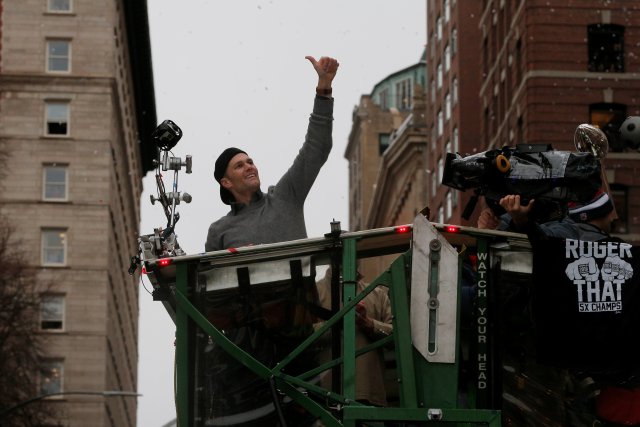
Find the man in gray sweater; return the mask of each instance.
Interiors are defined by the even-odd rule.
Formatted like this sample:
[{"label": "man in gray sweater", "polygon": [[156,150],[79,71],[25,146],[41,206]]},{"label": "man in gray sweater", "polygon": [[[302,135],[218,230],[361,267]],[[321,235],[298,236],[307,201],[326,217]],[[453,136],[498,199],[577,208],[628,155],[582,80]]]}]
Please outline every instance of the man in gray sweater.
[{"label": "man in gray sweater", "polygon": [[[205,246],[206,252],[257,244],[274,243],[307,237],[304,216],[304,202],[321,168],[327,160],[332,147],[332,130],[333,112],[332,83],[339,65],[335,59],[329,57],[315,58],[306,56],[318,74],[315,100],[304,143],[293,163],[275,186],[271,186],[263,194],[257,167],[245,151],[234,147],[225,149],[216,161],[214,175],[220,186],[220,199],[232,208],[229,213],[210,225]],[[283,417],[289,426],[308,426],[315,422],[315,418],[298,405],[283,402],[282,412],[275,410],[280,401],[266,381],[262,380],[219,347],[214,346],[210,351],[202,355],[206,372],[204,377],[211,378],[209,386],[212,393],[208,405],[217,425],[245,427],[278,426]],[[297,342],[306,337],[294,334],[296,325],[287,325],[280,329],[268,328],[262,310],[253,310],[256,301],[249,295],[237,298],[243,305],[244,317],[238,315],[234,326],[224,329],[226,337],[265,365],[270,366],[282,359]],[[295,361],[288,367],[294,373],[307,370],[306,363],[314,358],[312,354],[301,358],[304,366],[295,368]],[[282,310],[287,312],[295,305],[287,304]]]},{"label": "man in gray sweater", "polygon": [[258,169],[245,151],[232,147],[225,150],[216,161],[214,175],[216,180],[220,185],[220,195],[223,202],[231,206],[230,213],[216,221],[209,227],[205,250],[212,251],[255,244],[271,243],[304,238],[307,237],[303,209],[305,200],[321,168],[326,161],[332,147],[332,130],[333,112],[332,83],[339,64],[334,58],[323,57],[316,61],[312,56],[306,56],[318,74],[315,101],[304,143],[292,165],[275,186],[270,186],[266,194],[261,191]]}]

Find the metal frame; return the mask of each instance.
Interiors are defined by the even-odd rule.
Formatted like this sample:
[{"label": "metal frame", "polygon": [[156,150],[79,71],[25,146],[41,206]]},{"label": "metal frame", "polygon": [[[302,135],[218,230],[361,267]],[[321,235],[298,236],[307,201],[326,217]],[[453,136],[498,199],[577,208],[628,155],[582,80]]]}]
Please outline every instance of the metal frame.
[{"label": "metal frame", "polygon": [[[388,247],[408,249],[410,233],[400,235],[394,227],[311,239],[172,258],[170,268],[161,268],[161,260],[145,262],[146,269],[158,277],[158,287],[169,288],[171,299],[165,306],[176,322],[176,360],[177,420],[180,427],[194,425],[194,407],[193,403],[195,333],[199,330],[211,337],[213,341],[261,378],[274,382],[277,388],[319,418],[328,427],[355,427],[357,420],[412,422],[485,423],[490,426],[500,426],[500,411],[493,409],[481,395],[470,398],[473,408],[465,409],[456,407],[457,382],[458,362],[451,364],[429,363],[416,352],[412,345],[406,272],[411,264],[411,251],[405,250],[384,273],[373,281],[363,293],[356,295],[356,264],[359,254],[387,253]],[[269,368],[236,346],[197,309],[193,301],[197,271],[201,269],[259,260],[267,261],[288,256],[330,250],[340,250],[343,275],[343,307],[332,317],[273,368]],[[355,359],[357,355],[385,344],[392,339],[395,347],[400,398],[400,407],[377,407],[365,406],[355,401]],[[388,286],[392,305],[394,333],[390,337],[359,350],[355,349],[355,305],[378,285]],[[342,342],[343,356],[298,376],[286,375],[282,370],[325,332],[342,321],[343,335]],[[469,243],[479,239],[479,246],[485,248],[489,241],[497,239],[524,246],[528,244],[522,235],[458,227],[456,234],[447,234],[447,240]],[[308,381],[316,374],[342,362],[342,394],[326,390]],[[323,397],[341,410],[339,418],[300,390]],[[446,232],[445,225],[435,225],[439,231]]]}]

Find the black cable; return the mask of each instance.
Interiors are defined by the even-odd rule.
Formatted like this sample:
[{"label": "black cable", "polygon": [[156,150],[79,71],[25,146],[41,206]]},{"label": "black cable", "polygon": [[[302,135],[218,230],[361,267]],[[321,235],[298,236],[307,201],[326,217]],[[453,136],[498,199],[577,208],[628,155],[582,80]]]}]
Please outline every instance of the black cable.
[{"label": "black cable", "polygon": [[269,383],[271,391],[272,397],[276,411],[282,427],[286,427],[287,426],[281,406],[279,397],[276,389],[275,384],[274,376],[272,375],[269,379]]},{"label": "black cable", "polygon": [[142,274],[140,277],[140,280],[143,287],[148,294],[153,296],[152,292],[150,292],[147,288],[144,283],[143,276]]}]

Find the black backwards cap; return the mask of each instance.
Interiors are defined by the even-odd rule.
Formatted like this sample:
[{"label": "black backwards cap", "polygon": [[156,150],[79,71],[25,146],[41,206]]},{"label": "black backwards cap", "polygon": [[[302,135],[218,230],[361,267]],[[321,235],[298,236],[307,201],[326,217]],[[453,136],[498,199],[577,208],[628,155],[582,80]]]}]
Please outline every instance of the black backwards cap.
[{"label": "black backwards cap", "polygon": [[[217,159],[215,163],[214,177],[219,184],[226,172],[227,167],[232,158],[240,153],[248,154],[246,152],[240,149],[233,147],[229,147],[223,151]],[[229,190],[220,185],[220,195],[221,199],[224,203],[228,205],[235,200],[233,196]]]}]

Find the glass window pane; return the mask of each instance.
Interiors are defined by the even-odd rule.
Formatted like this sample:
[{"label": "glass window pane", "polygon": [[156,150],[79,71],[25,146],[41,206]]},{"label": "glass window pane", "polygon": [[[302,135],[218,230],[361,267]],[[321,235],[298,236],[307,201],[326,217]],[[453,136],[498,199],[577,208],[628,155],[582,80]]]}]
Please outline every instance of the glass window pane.
[{"label": "glass window pane", "polygon": [[59,330],[63,328],[64,306],[64,296],[46,295],[42,297],[41,306],[41,310],[40,314],[41,318],[41,329],[46,330],[58,329]]},{"label": "glass window pane", "polygon": [[69,52],[69,41],[49,41],[49,55],[56,57],[64,57],[68,56]]},{"label": "glass window pane", "polygon": [[62,362],[56,361],[49,361],[41,363],[40,374],[40,394],[45,394],[58,393],[62,392],[63,367]]},{"label": "glass window pane", "polygon": [[71,0],[49,0],[48,3],[49,11],[63,12],[67,12],[71,11]]},{"label": "glass window pane", "polygon": [[70,41],[48,41],[48,71],[69,71],[70,45]]},{"label": "glass window pane", "polygon": [[385,133],[383,134],[379,134],[379,153],[381,156],[388,147],[389,146],[390,134]]},{"label": "glass window pane", "polygon": [[47,117],[49,121],[66,121],[68,114],[68,103],[47,103]]},{"label": "glass window pane", "polygon": [[44,175],[45,184],[44,187],[44,199],[55,199],[62,200],[66,199],[67,167],[57,167],[51,166],[45,168]]},{"label": "glass window pane", "polygon": [[64,265],[65,262],[66,232],[61,230],[49,230],[43,232],[42,239],[43,262],[46,264],[53,264]]},{"label": "glass window pane", "polygon": [[589,57],[588,70],[594,72],[624,72],[624,35],[625,27],[617,24],[594,24],[588,26],[588,51]]},{"label": "glass window pane", "polygon": [[65,102],[48,102],[46,106],[46,120],[47,126],[46,131],[48,135],[68,135],[68,129],[69,104]]}]

